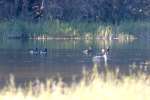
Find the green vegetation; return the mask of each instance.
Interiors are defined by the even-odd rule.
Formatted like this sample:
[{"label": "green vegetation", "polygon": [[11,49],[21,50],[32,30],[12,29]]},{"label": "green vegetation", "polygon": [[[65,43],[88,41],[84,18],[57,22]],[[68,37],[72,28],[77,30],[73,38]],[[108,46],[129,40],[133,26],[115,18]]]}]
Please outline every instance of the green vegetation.
[{"label": "green vegetation", "polygon": [[122,24],[118,26],[118,30],[123,32],[127,32],[131,34],[138,35],[138,34],[143,33],[142,35],[147,35],[145,34],[150,32],[150,20],[145,20],[147,21],[132,21],[122,22]]},{"label": "green vegetation", "polygon": [[61,1],[57,0],[0,0],[0,20],[6,20],[15,19],[17,18],[25,20],[37,20],[41,19],[41,18],[45,20],[54,19],[65,20],[70,21],[75,20],[84,21],[82,20],[91,21],[100,21],[107,22],[118,23],[123,20],[141,20],[148,19],[150,16],[150,5],[149,7],[150,1],[148,0],[100,0],[74,0],[76,1],[70,0],[65,0]]},{"label": "green vegetation", "polygon": [[74,21],[68,22],[56,20],[42,21],[38,23],[37,23],[22,21],[17,20],[19,21],[14,20],[16,21],[5,21],[0,23],[0,29],[1,37],[19,36],[22,34],[27,34],[31,37],[35,36],[39,36],[46,35],[46,37],[79,37],[88,38],[88,39],[92,37],[97,38],[102,38],[109,39],[113,37],[117,38],[120,37],[131,37],[127,35],[131,35],[135,36],[144,35],[148,35],[150,31],[150,22],[148,21],[127,21],[123,22],[119,25],[115,25],[103,23],[89,22],[80,22]]},{"label": "green vegetation", "polygon": [[[131,37],[129,35],[139,36],[143,36],[148,37],[150,30],[150,20],[149,22],[150,15],[149,11],[150,7],[149,4],[150,4],[149,0],[106,0],[75,0],[77,1],[67,0],[60,1],[54,0],[0,0],[0,29],[1,37],[16,37],[20,36],[25,37],[28,35],[28,37],[32,37],[40,39],[47,37],[73,37],[89,39],[93,38],[100,38],[109,39],[113,37],[118,38],[118,33],[120,38],[122,39]],[[126,36],[123,36],[125,32]],[[124,39],[127,40],[129,39]]]},{"label": "green vegetation", "polygon": [[45,82],[41,82],[36,80],[37,84],[36,85],[32,85],[32,83],[28,84],[30,85],[24,88],[15,86],[14,77],[11,77],[10,84],[2,89],[1,88],[0,95],[0,100],[6,100],[12,98],[10,99],[17,100],[66,100],[92,100],[90,99],[99,100],[141,100],[141,99],[145,100],[149,100],[150,98],[150,91],[149,93],[150,87],[150,76],[145,74],[132,75],[128,76],[121,76],[118,77],[119,74],[117,70],[115,73],[108,71],[107,73],[103,74],[98,74],[97,70],[96,66],[92,72],[83,71],[84,76],[81,81],[77,83],[74,80],[69,86],[62,82],[61,80],[58,82],[55,81],[50,79]]}]

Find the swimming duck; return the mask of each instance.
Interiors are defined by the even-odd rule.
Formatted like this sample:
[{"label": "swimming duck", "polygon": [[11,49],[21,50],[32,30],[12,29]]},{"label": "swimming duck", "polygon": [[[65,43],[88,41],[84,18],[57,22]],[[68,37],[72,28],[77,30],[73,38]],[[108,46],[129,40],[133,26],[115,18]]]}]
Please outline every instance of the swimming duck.
[{"label": "swimming duck", "polygon": [[83,53],[87,55],[91,53],[92,53],[92,48],[90,47],[87,49],[83,50]]},{"label": "swimming duck", "polygon": [[103,48],[101,49],[101,53],[104,54],[106,53],[107,55],[109,53],[110,49],[109,47],[105,49]]},{"label": "swimming duck", "polygon": [[32,54],[38,54],[38,48],[33,49],[29,50],[29,53]]},{"label": "swimming duck", "polygon": [[44,48],[44,50],[41,50],[39,51],[40,55],[46,55],[48,51],[47,48]]},{"label": "swimming duck", "polygon": [[107,63],[108,58],[107,57],[109,50],[109,48],[105,49],[101,49],[101,55],[95,56],[94,56],[92,60],[95,62],[99,62],[101,58],[103,58],[105,63]]}]

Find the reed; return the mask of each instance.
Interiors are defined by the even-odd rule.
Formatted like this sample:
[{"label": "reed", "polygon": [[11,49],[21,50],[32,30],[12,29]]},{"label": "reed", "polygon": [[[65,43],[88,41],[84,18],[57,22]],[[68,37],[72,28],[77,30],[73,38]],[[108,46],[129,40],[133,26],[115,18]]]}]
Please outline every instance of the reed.
[{"label": "reed", "polygon": [[[135,21],[137,22],[131,21],[126,21],[122,22],[118,25],[114,25],[106,23],[90,22],[82,22],[72,21],[68,22],[56,20],[41,21],[37,23],[30,22],[17,20],[14,20],[10,21],[4,21],[0,22],[0,35],[6,37],[10,35],[19,35],[22,33],[26,33],[30,36],[37,35],[47,35],[51,37],[56,36],[63,37],[67,36],[71,36],[82,37],[87,39],[88,38],[94,37],[95,38],[102,38],[109,39],[115,36],[118,36],[118,34],[123,33],[122,36],[127,34],[128,35],[137,36],[142,34],[142,36],[145,35],[149,35],[150,30],[150,22],[148,21]],[[126,37],[125,35],[124,37]]]},{"label": "reed", "polygon": [[0,91],[0,100],[10,100],[8,99],[17,100],[66,100],[92,100],[90,99],[97,100],[150,100],[150,91],[149,93],[150,87],[150,76],[145,74],[132,75],[128,76],[123,76],[120,78],[118,78],[118,71],[114,72],[116,73],[110,72],[110,71],[104,74],[99,74],[96,67],[94,67],[92,72],[83,71],[83,76],[84,76],[81,81],[77,83],[74,80],[70,86],[66,85],[60,80],[58,83],[50,79],[45,82],[45,83],[39,81],[35,81],[38,83],[36,85],[32,85],[32,83],[27,87],[23,88],[19,87],[15,87],[15,82],[14,84],[13,79],[9,82],[12,83]]}]

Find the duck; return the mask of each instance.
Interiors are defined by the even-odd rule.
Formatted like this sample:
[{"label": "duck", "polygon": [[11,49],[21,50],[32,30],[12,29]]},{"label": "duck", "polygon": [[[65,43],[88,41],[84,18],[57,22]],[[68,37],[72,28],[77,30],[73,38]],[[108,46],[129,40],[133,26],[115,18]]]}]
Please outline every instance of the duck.
[{"label": "duck", "polygon": [[101,49],[102,57],[106,63],[107,60],[107,57],[109,53],[110,49],[109,47],[105,49],[103,48]]},{"label": "duck", "polygon": [[39,51],[40,55],[46,55],[48,51],[47,48],[43,48],[45,49]]},{"label": "duck", "polygon": [[83,53],[87,55],[91,53],[92,53],[92,48],[90,47],[87,49],[83,50]]},{"label": "duck", "polygon": [[110,51],[110,48],[109,47],[105,49],[103,48],[101,49],[101,53],[104,54],[106,53],[107,55]]},{"label": "duck", "polygon": [[107,58],[109,50],[109,48],[105,49],[103,49],[105,48],[101,49],[101,55],[94,56],[92,60],[95,62],[99,62],[101,58],[103,59],[106,64],[108,59],[109,58]]},{"label": "duck", "polygon": [[33,55],[34,53],[35,55],[38,54],[38,48],[33,49],[29,50],[29,53]]}]

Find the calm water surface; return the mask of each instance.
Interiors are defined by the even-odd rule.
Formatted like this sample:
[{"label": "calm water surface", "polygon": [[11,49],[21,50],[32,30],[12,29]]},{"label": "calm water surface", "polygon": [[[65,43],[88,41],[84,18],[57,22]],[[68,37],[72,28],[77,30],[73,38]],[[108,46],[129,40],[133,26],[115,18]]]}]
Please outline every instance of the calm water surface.
[{"label": "calm water surface", "polygon": [[[50,40],[46,41],[34,40],[23,41],[19,40],[1,40],[0,43],[0,85],[4,84],[7,79],[8,81],[9,74],[13,74],[15,76],[17,83],[19,83],[24,82],[28,80],[32,80],[36,78],[43,79],[50,78],[54,78],[57,76],[62,76],[66,82],[71,80],[73,76],[80,77],[82,74],[82,69],[85,68],[88,70],[92,70],[94,63],[98,66],[100,71],[104,71],[106,67],[110,69],[110,70],[114,70],[119,67],[121,73],[129,73],[129,70],[132,69],[130,65],[136,65],[140,66],[135,69],[138,70],[142,70],[149,74],[150,70],[150,67],[149,69],[150,63],[150,41],[148,40],[136,40],[131,42],[123,42],[115,40],[116,41],[107,41],[93,40],[89,41],[81,40]],[[107,63],[104,63],[103,59],[95,63],[92,60],[93,57],[100,54],[100,49],[110,47],[110,50]],[[46,55],[33,55],[29,53],[29,49],[36,48],[36,47],[40,49],[44,48],[48,48],[48,54]],[[89,47],[91,46],[93,50],[92,54],[88,55],[83,54],[83,50]]]}]

